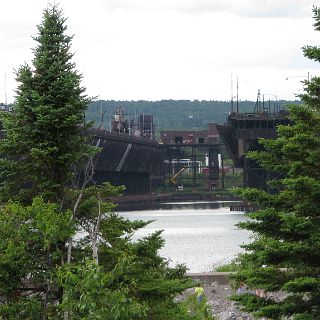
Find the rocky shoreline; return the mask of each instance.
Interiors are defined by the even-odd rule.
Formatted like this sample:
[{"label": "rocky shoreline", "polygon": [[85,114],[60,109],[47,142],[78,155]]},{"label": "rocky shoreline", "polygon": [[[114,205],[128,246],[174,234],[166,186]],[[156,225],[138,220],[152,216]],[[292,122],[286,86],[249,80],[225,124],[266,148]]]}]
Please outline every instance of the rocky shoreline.
[{"label": "rocky shoreline", "polygon": [[229,285],[219,285],[216,283],[209,287],[204,287],[206,296],[212,312],[215,317],[220,320],[252,320],[255,318],[248,313],[242,311],[237,308],[236,303],[228,298],[235,293]]},{"label": "rocky shoreline", "polygon": [[[216,281],[209,285],[204,282],[203,286],[207,302],[216,320],[253,320],[255,319],[266,320],[266,318],[258,318],[253,316],[253,315],[243,311],[237,306],[236,302],[229,299],[231,295],[235,294],[235,291],[231,287],[229,283],[219,283]],[[287,296],[285,292],[264,292],[262,289],[258,289],[253,292],[260,296],[264,296],[275,301],[281,301]],[[189,288],[191,289],[186,290],[181,299],[185,298],[189,295],[194,294],[194,288]],[[292,320],[292,317],[288,317],[283,319]]]},{"label": "rocky shoreline", "polygon": [[[254,320],[255,318],[251,314],[241,311],[236,305],[234,301],[229,300],[229,298],[234,292],[228,283],[222,285],[215,282],[211,285],[205,285],[204,287],[205,295],[207,299],[207,302],[210,307],[212,313],[217,320]],[[184,293],[183,298],[187,297],[189,295],[194,293],[194,288],[190,288]]]}]

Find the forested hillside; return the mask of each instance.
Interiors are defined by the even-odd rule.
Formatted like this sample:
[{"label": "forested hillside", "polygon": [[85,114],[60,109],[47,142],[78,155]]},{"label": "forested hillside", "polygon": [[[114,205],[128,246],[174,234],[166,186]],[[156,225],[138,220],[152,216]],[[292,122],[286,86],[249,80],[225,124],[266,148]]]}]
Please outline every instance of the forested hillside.
[{"label": "forested hillside", "polygon": [[[226,101],[172,100],[150,101],[108,101],[100,100],[90,104],[87,113],[88,120],[95,120],[97,127],[101,122],[102,117],[103,119],[102,128],[109,129],[111,117],[115,114],[117,107],[122,107],[129,118],[133,118],[139,114],[153,114],[156,131],[165,130],[179,130],[186,129],[191,130],[206,129],[208,122],[224,123],[231,108],[231,103]],[[264,106],[273,112],[274,108],[282,108],[291,103],[297,104],[302,103],[299,101],[266,101]],[[254,112],[256,102],[250,101],[239,101],[239,112]],[[236,102],[234,102],[234,111],[236,108]]]}]

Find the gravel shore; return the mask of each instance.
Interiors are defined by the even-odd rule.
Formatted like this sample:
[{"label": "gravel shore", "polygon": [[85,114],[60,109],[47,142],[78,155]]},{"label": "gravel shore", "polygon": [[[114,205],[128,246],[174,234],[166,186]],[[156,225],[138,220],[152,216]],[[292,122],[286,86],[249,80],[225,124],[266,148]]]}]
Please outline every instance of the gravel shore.
[{"label": "gravel shore", "polygon": [[[229,300],[228,297],[234,293],[229,285],[218,285],[218,283],[214,283],[213,285],[204,287],[205,294],[213,314],[218,320],[253,320],[254,318],[253,316],[238,309],[234,301]],[[194,288],[186,290],[184,296],[194,293]]]},{"label": "gravel shore", "polygon": [[[242,311],[237,307],[235,302],[228,298],[235,293],[229,284],[218,284],[218,282],[215,282],[210,285],[206,285],[203,287],[208,303],[213,314],[217,320],[253,320],[255,319],[266,320],[266,318],[257,318],[250,314]],[[280,301],[284,299],[287,295],[283,292],[269,292],[265,293],[266,297],[275,301]],[[186,291],[182,297],[182,299],[187,296],[194,293],[194,288],[191,288]],[[292,320],[292,316],[284,319]],[[262,294],[261,290],[259,294]]]},{"label": "gravel shore", "polygon": [[208,302],[211,307],[212,312],[216,317],[217,319],[222,320],[253,320],[254,318],[253,316],[238,309],[235,302],[228,299],[228,297],[234,293],[229,285],[219,285],[216,283],[212,286],[208,287],[204,287],[205,292]]}]

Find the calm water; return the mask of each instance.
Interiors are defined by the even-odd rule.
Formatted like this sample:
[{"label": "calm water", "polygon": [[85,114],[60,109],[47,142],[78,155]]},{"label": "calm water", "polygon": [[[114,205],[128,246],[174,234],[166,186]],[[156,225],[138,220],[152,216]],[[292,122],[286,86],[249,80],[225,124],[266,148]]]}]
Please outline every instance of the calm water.
[{"label": "calm water", "polygon": [[161,255],[169,259],[172,266],[178,263],[185,263],[189,269],[189,272],[203,272],[212,270],[214,265],[226,263],[236,256],[236,254],[243,250],[238,246],[248,242],[250,234],[246,231],[237,229],[235,226],[238,222],[247,220],[242,212],[230,212],[229,207],[230,203],[226,202],[185,202],[183,203],[165,203],[161,205],[162,209],[157,210],[125,212],[118,212],[123,216],[129,219],[156,220],[143,229],[136,232],[134,239],[140,238],[149,234],[157,230],[164,230],[162,235],[165,240],[165,246],[160,252]]}]

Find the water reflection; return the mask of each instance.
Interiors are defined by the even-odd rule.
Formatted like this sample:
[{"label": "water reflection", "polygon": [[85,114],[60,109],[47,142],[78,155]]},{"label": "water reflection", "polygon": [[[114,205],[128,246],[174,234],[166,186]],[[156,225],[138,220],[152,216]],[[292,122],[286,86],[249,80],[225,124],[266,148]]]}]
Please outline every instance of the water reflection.
[{"label": "water reflection", "polygon": [[130,219],[155,220],[143,229],[135,233],[134,240],[147,235],[157,230],[163,230],[163,236],[165,240],[165,247],[160,251],[161,255],[169,259],[172,266],[178,263],[186,263],[190,272],[202,272],[212,270],[213,265],[220,264],[229,261],[237,255],[242,250],[239,245],[247,243],[250,235],[247,231],[239,229],[234,225],[247,219],[245,215],[241,212],[231,212],[229,206],[235,202],[185,202],[181,203],[163,203],[160,210],[124,212],[120,212],[120,214]]}]

